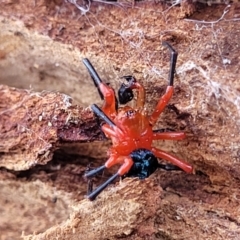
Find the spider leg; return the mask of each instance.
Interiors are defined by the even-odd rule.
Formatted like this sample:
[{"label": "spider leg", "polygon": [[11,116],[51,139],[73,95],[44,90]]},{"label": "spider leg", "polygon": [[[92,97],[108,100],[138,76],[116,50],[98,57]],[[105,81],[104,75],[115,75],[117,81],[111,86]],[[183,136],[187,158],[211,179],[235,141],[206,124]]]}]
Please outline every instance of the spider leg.
[{"label": "spider leg", "polygon": [[122,176],[126,174],[131,168],[134,162],[133,161],[131,157],[129,156],[130,157],[126,157],[124,158],[124,162],[119,169],[118,172],[117,172],[119,176]]},{"label": "spider leg", "polygon": [[121,136],[121,134],[123,134],[121,129],[118,127],[116,125],[99,107],[95,104],[94,103],[91,107],[92,111],[100,118],[105,121],[108,125],[103,125],[102,128],[103,132],[108,136],[106,137],[112,136],[116,136],[117,134]]},{"label": "spider leg", "polygon": [[153,125],[155,124],[159,116],[166,106],[170,100],[173,94],[173,90],[174,76],[176,65],[177,57],[178,53],[174,50],[170,44],[166,42],[163,42],[163,45],[168,47],[170,49],[171,53],[170,65],[169,78],[169,84],[164,95],[161,97],[158,103],[156,108],[150,117],[149,122]]},{"label": "spider leg", "polygon": [[174,80],[174,75],[176,67],[177,58],[178,54],[169,43],[165,42],[163,42],[163,46],[166,46],[171,52],[170,66],[169,79],[169,86],[173,86]]},{"label": "spider leg", "polygon": [[103,165],[99,167],[90,171],[86,172],[84,175],[84,177],[88,178],[92,178],[93,177],[104,170],[106,168],[105,165]]},{"label": "spider leg", "polygon": [[123,83],[118,91],[119,101],[121,104],[125,104],[133,99],[133,94],[132,90],[135,89],[137,90],[138,94],[136,108],[140,110],[142,110],[144,106],[145,102],[145,91],[143,86],[139,83],[136,80],[133,76],[127,75],[129,76],[123,76],[122,78],[126,79],[128,82],[127,86]]},{"label": "spider leg", "polygon": [[[91,201],[95,199],[108,185],[114,181],[117,177],[122,176],[128,172],[131,168],[133,164],[131,157],[128,157],[124,158],[124,161],[122,165],[119,169],[117,173],[116,173],[105,182],[94,190],[87,196]],[[106,162],[104,167],[109,168],[123,160],[119,160],[117,154],[116,154],[111,157],[110,157],[108,161]]]},{"label": "spider leg", "polygon": [[151,149],[153,153],[157,158],[161,158],[169,161],[173,164],[184,170],[184,171],[188,173],[192,173],[193,172],[193,168],[192,166],[188,164],[184,161],[180,159],[179,159],[176,157],[161,150],[153,147],[152,149]]},{"label": "spider leg", "polygon": [[110,127],[114,129],[115,127],[116,129],[116,126],[114,122],[106,115],[104,111],[99,108],[96,104],[92,104],[91,107],[92,111],[100,118],[107,123]]},{"label": "spider leg", "polygon": [[104,165],[101,166],[97,168],[90,171],[87,171],[84,175],[84,177],[88,178],[92,178],[93,177],[104,170],[105,168],[109,168],[114,165],[120,162],[118,160],[119,156],[114,152],[112,152],[111,154],[110,152],[110,156],[109,158]]},{"label": "spider leg", "polygon": [[97,188],[90,193],[87,197],[89,200],[93,201],[104,189],[118,177],[119,177],[118,173],[116,173],[105,182]]},{"label": "spider leg", "polygon": [[109,86],[107,84],[103,83],[101,79],[89,60],[86,57],[85,59],[84,57],[83,62],[87,69],[94,83],[98,90],[101,99],[104,99],[104,103],[102,107],[103,112],[109,116],[109,117],[113,115],[114,117],[116,114],[117,108],[118,108],[117,104],[118,104],[115,94],[114,90]]},{"label": "spider leg", "polygon": [[153,133],[153,140],[181,140],[185,138],[186,136],[187,135],[183,132],[159,132],[156,130],[154,130]]}]

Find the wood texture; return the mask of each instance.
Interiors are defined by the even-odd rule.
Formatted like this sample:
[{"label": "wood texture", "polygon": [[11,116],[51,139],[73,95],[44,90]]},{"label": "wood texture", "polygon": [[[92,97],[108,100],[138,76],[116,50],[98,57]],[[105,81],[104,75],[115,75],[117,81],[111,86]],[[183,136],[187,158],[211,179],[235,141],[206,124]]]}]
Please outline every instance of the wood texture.
[{"label": "wood texture", "polygon": [[[239,56],[240,20],[239,4],[208,6],[187,1],[176,7],[154,2],[140,2],[105,4],[93,1],[88,11],[86,2],[80,3],[80,8],[68,1],[5,1],[0,3],[0,98],[0,197],[0,227],[1,239],[19,239],[23,231],[26,239],[78,239],[82,236],[87,239],[191,239],[240,239],[239,177],[240,173],[240,106]],[[94,102],[100,105],[101,101],[81,60],[84,56],[89,58],[102,78],[117,90],[122,81],[121,76],[132,74],[145,86],[147,95],[146,108],[151,112],[166,88],[169,65],[169,53],[161,45],[161,41],[169,41],[179,53],[176,72],[174,96],[158,122],[156,128],[168,128],[173,130],[186,132],[187,138],[179,142],[167,141],[156,143],[158,147],[183,159],[194,166],[195,174],[189,175],[182,172],[166,172],[159,170],[145,181],[127,179],[110,187],[92,203],[84,199],[87,183],[82,177],[87,168],[101,165],[106,161],[109,142],[104,141],[97,121],[87,107]],[[94,186],[98,185],[112,173],[106,172],[94,180]],[[73,100],[72,104],[69,95]]]}]

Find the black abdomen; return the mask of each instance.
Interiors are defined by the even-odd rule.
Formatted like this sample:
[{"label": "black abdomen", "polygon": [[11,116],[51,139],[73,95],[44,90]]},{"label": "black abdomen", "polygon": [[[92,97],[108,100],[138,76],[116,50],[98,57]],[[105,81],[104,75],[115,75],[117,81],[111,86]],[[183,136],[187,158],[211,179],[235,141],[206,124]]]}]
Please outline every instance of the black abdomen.
[{"label": "black abdomen", "polygon": [[158,167],[158,161],[157,159],[151,151],[146,149],[138,149],[134,151],[130,154],[130,155],[134,163],[134,164],[127,174],[123,177],[139,177],[137,178],[143,179],[149,177]]}]

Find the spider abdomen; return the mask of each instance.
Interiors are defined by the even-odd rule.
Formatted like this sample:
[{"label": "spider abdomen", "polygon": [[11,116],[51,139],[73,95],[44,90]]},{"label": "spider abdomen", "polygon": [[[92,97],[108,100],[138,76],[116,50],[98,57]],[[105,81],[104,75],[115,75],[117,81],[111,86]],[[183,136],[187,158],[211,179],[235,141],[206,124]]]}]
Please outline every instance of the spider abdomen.
[{"label": "spider abdomen", "polygon": [[128,177],[137,177],[141,179],[147,178],[148,177],[154,172],[155,172],[158,167],[158,161],[157,159],[151,151],[147,149],[135,149],[130,155],[134,163],[133,166],[125,176]]}]

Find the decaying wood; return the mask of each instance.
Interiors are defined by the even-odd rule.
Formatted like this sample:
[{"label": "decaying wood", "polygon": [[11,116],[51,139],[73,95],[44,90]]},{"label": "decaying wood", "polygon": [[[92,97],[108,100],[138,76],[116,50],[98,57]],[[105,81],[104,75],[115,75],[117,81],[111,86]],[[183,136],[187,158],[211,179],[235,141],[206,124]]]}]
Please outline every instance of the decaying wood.
[{"label": "decaying wood", "polygon": [[[49,228],[50,225],[60,224],[62,222],[67,220],[69,215],[72,211],[70,206],[74,203],[71,194],[67,194],[64,191],[58,190],[39,180],[26,182],[19,179],[17,181],[15,177],[6,176],[6,172],[1,172],[0,183],[1,204],[0,207],[1,212],[0,223],[0,239],[21,239],[21,233],[29,234],[32,233],[32,229],[34,229],[38,232],[42,232]],[[15,226],[18,227],[15,232]],[[3,178],[4,174],[6,178]]]},{"label": "decaying wood", "polygon": [[131,239],[141,239],[141,237],[151,236],[154,232],[154,219],[152,218],[159,208],[161,189],[156,180],[150,179],[143,181],[139,181],[136,179],[127,179],[105,192],[99,197],[98,201],[92,201],[84,200],[74,205],[69,219],[61,225],[57,225],[42,234],[24,237],[25,240],[42,239],[50,240],[53,239],[95,239],[113,239],[121,237],[133,235]]},{"label": "decaying wood", "polygon": [[[2,239],[18,239],[23,231],[26,239],[52,239],[56,237],[63,239],[79,239],[82,234],[87,239],[174,239],[231,239],[236,240],[240,238],[240,189],[240,152],[239,148],[240,136],[240,102],[239,59],[240,45],[239,18],[240,14],[238,5],[218,5],[211,7],[184,2],[179,8],[144,1],[126,6],[119,1],[116,5],[102,5],[92,2],[89,12],[86,8],[78,8],[69,1],[20,1],[1,2],[0,13],[0,84],[27,89],[32,86],[34,90],[21,90],[2,86],[0,101],[1,113],[0,117],[1,127],[0,147],[1,151],[0,165],[12,170],[29,169],[25,171],[9,171],[2,167],[0,171],[0,213],[0,231]],[[159,170],[146,181],[126,180],[109,188],[93,202],[82,200],[86,192],[86,182],[81,178],[87,167],[100,166],[106,159],[106,148],[89,142],[92,151],[86,151],[80,147],[71,149],[71,154],[61,152],[65,146],[62,142],[82,142],[101,138],[98,126],[90,112],[74,106],[70,106],[69,95],[84,108],[91,104],[100,102],[99,97],[86,70],[81,62],[81,58],[88,56],[102,78],[116,88],[121,82],[120,76],[132,74],[145,86],[147,98],[146,106],[150,113],[166,88],[166,81],[169,68],[169,53],[159,43],[165,40],[169,41],[179,53],[176,72],[174,96],[160,118],[156,128],[166,128],[186,132],[187,136],[186,140],[175,142],[168,141],[160,142],[157,146],[185,160],[194,166],[196,174],[188,175],[182,172],[166,172]],[[95,186],[106,179],[105,175],[94,180]],[[52,154],[56,148],[61,148],[54,155],[52,160]],[[17,199],[17,195],[25,197]],[[78,132],[79,128],[85,131]],[[15,103],[9,108],[11,102]]]},{"label": "decaying wood", "polygon": [[82,107],[72,106],[70,97],[64,94],[56,93],[47,91],[39,93],[28,90],[23,90],[0,85],[0,100],[1,104],[0,109],[0,149],[1,153],[0,160],[0,166],[15,170],[26,170],[38,164],[45,164],[52,159],[54,151],[59,147],[60,143],[73,142],[85,142],[100,138],[100,132],[99,127],[90,110],[84,110]]}]

